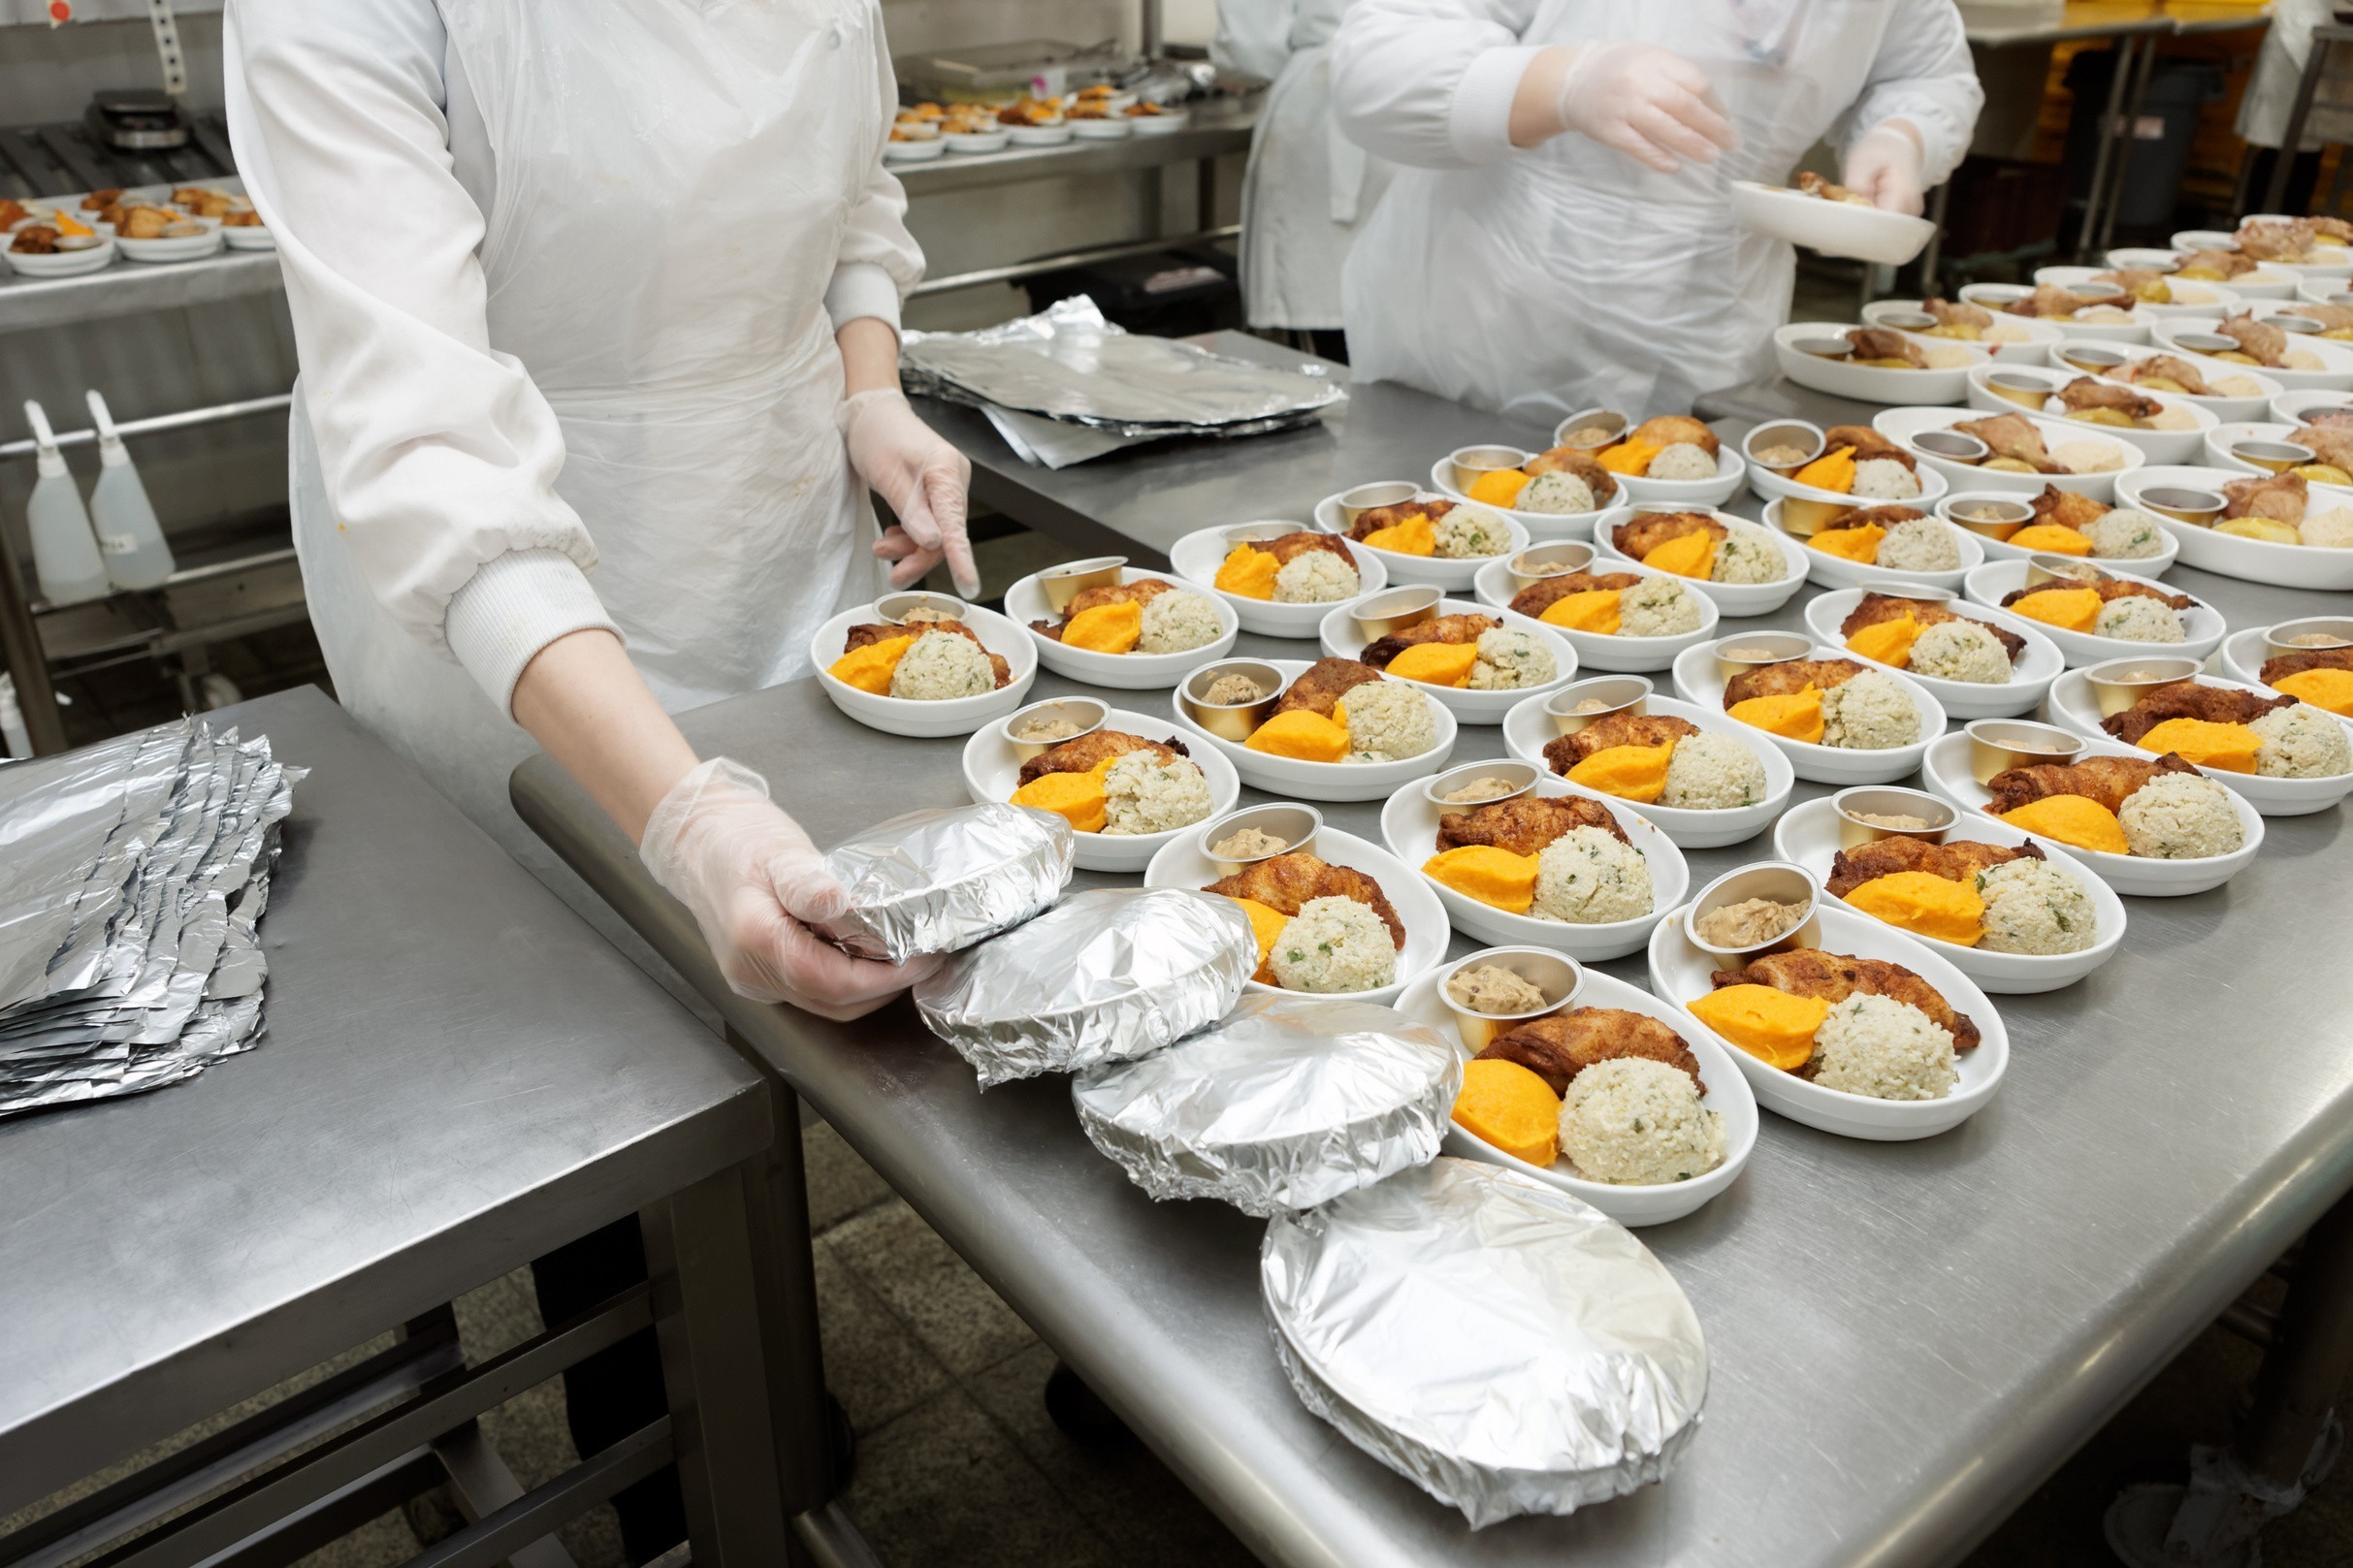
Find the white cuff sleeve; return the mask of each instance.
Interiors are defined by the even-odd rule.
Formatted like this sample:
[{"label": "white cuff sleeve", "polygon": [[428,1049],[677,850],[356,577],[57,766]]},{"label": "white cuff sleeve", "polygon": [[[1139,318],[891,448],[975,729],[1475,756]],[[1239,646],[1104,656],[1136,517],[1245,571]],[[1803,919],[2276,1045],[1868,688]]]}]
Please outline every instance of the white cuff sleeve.
[{"label": "white cuff sleeve", "polygon": [[898,283],[884,266],[870,262],[843,262],[836,267],[823,302],[836,333],[851,321],[865,317],[881,319],[897,331],[901,320],[901,304]]},{"label": "white cuff sleeve", "polygon": [[1506,46],[1483,50],[1469,62],[1457,85],[1448,115],[1448,138],[1454,154],[1466,164],[1480,165],[1502,161],[1518,150],[1510,142],[1509,124],[1513,103],[1521,80],[1543,47],[1539,46]]},{"label": "white cuff sleeve", "polygon": [[509,552],[485,562],[450,598],[443,629],[450,651],[503,715],[510,713],[512,693],[522,672],[538,652],[557,639],[579,629],[601,628],[620,634],[580,567],[562,550],[543,548]]}]

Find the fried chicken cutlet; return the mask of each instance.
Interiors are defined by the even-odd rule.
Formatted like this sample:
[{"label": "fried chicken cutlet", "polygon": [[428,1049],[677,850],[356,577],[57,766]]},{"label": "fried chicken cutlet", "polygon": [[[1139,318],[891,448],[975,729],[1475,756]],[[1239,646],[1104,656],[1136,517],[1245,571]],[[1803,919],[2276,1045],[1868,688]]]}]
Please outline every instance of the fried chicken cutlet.
[{"label": "fried chicken cutlet", "polygon": [[1095,586],[1082,590],[1073,597],[1058,621],[1039,621],[1030,623],[1032,629],[1053,640],[1060,641],[1064,629],[1072,620],[1084,611],[1118,603],[1132,602],[1141,606],[1173,590],[1175,586],[1159,578],[1143,578],[1130,583]]},{"label": "fried chicken cutlet", "polygon": [[1721,542],[1729,535],[1725,525],[1702,513],[1641,513],[1630,521],[1617,526],[1613,539],[1614,546],[1623,554],[1639,561],[1660,546],[1695,532],[1705,533],[1712,541]]},{"label": "fried chicken cutlet", "polygon": [[1358,660],[1325,656],[1296,678],[1284,691],[1274,711],[1280,713],[1305,709],[1330,719],[1337,704],[1356,686],[1383,679],[1380,672]]},{"label": "fried chicken cutlet", "polygon": [[1021,764],[1016,782],[1023,786],[1049,773],[1087,773],[1103,761],[1137,752],[1149,752],[1164,761],[1190,754],[1181,741],[1156,742],[1119,730],[1097,730],[1057,745]]},{"label": "fried chicken cutlet", "polygon": [[2336,669],[2353,671],[2353,647],[2305,650],[2268,658],[2261,668],[2260,678],[2264,685],[2275,685],[2278,680],[2312,669]]},{"label": "fried chicken cutlet", "polygon": [[1010,663],[1004,656],[987,650],[975,631],[959,620],[943,618],[898,624],[887,623],[855,624],[847,629],[844,652],[848,654],[876,643],[903,636],[919,636],[927,631],[940,631],[964,636],[982,647],[990,663],[996,687],[1001,688],[1010,682]]},{"label": "fried chicken cutlet", "polygon": [[1625,1009],[1590,1008],[1531,1021],[1497,1039],[1479,1053],[1479,1058],[1512,1061],[1538,1074],[1557,1095],[1563,1095],[1579,1072],[1605,1060],[1644,1057],[1687,1072],[1703,1092],[1697,1061],[1683,1039],[1661,1021],[1648,1015]]},{"label": "fried chicken cutlet", "polygon": [[1978,1027],[1964,1014],[1957,1012],[1932,985],[1909,969],[1895,963],[1838,954],[1816,948],[1800,948],[1762,955],[1738,971],[1717,971],[1710,976],[1716,989],[1741,984],[1760,984],[1797,996],[1819,998],[1833,1005],[1855,993],[1882,996],[1912,1005],[1952,1035],[1956,1051],[1974,1050],[1982,1039]]},{"label": "fried chicken cutlet", "polygon": [[1726,711],[1739,702],[1761,696],[1784,695],[1798,692],[1810,686],[1821,690],[1829,690],[1865,672],[1865,666],[1852,659],[1794,659],[1744,671],[1727,681],[1723,702]]},{"label": "fried chicken cutlet", "polygon": [[1630,846],[1630,841],[1609,810],[1601,802],[1583,796],[1547,797],[1525,795],[1461,812],[1443,813],[1439,819],[1434,848],[1438,852],[1469,846],[1491,846],[1522,856],[1532,856],[1576,827],[1599,828]]},{"label": "fried chicken cutlet", "polygon": [[1698,726],[1678,717],[1638,715],[1622,712],[1607,716],[1573,733],[1555,737],[1542,749],[1545,760],[1555,773],[1564,776],[1578,763],[1599,752],[1621,746],[1655,748],[1700,733]]},{"label": "fried chicken cutlet", "polygon": [[2154,758],[2097,756],[2069,764],[2040,764],[2007,770],[1994,776],[1985,785],[1992,797],[1984,809],[1998,816],[2050,796],[2077,795],[2093,801],[2114,814],[2127,797],[2156,777],[2172,773],[2197,774],[2197,770],[2179,755],[2170,752]]},{"label": "fried chicken cutlet", "polygon": [[2005,594],[2002,604],[2004,608],[2032,593],[2051,591],[2055,588],[2089,588],[2105,602],[2127,596],[2154,597],[2179,613],[2189,611],[2195,602],[2186,595],[2169,592],[2150,584],[2116,578],[2104,578],[2094,581],[2078,583],[2047,584],[2019,589]]},{"label": "fried chicken cutlet", "polygon": [[1365,648],[1359,656],[1360,661],[1377,669],[1383,669],[1407,647],[1428,643],[1461,644],[1474,643],[1487,631],[1499,629],[1503,623],[1484,614],[1467,613],[1441,616],[1375,640]]},{"label": "fried chicken cutlet", "polygon": [[1908,599],[1868,592],[1839,626],[1841,639],[1849,639],[1866,626],[1901,619],[1908,614],[1922,626],[1965,620],[1982,626],[2002,645],[2014,662],[2025,652],[2025,640],[2017,634],[1972,618],[1959,615],[1941,602]]},{"label": "fried chicken cutlet", "polygon": [[2186,681],[2159,688],[2147,693],[2127,709],[2102,719],[2102,728],[2113,737],[2134,745],[2161,723],[2178,718],[2221,723],[2246,724],[2267,713],[2295,705],[2298,699],[2285,694],[2270,697],[2233,688],[2205,686]]},{"label": "fried chicken cutlet", "polygon": [[1452,509],[1455,503],[1443,496],[1427,499],[1415,499],[1364,511],[1348,528],[1348,539],[1361,542],[1376,531],[1404,524],[1418,517],[1427,517],[1434,521]]},{"label": "fried chicken cutlet", "polygon": [[1940,845],[1901,836],[1875,841],[1851,849],[1841,850],[1833,861],[1826,890],[1841,898],[1866,882],[1904,872],[1923,872],[1950,881],[1971,881],[1979,872],[2018,859],[2046,859],[2042,848],[2031,842],[2013,848],[1977,841],[1955,841]]},{"label": "fried chicken cutlet", "polygon": [[1294,851],[1253,863],[1240,873],[1208,885],[1202,891],[1258,902],[1287,916],[1296,916],[1305,902],[1318,897],[1344,897],[1370,907],[1386,923],[1396,946],[1402,950],[1406,940],[1402,920],[1374,879],[1352,868],[1333,865],[1312,854]]},{"label": "fried chicken cutlet", "polygon": [[1508,606],[1515,613],[1537,620],[1552,604],[1572,593],[1594,591],[1625,591],[1641,584],[1642,575],[1629,572],[1596,572],[1581,570],[1541,580],[1517,593]]}]

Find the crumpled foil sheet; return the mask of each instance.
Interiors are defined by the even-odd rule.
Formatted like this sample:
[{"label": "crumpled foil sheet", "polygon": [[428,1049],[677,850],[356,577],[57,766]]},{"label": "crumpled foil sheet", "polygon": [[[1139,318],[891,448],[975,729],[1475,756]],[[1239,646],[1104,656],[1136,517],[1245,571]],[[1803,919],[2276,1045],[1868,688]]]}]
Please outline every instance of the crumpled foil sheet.
[{"label": "crumpled foil sheet", "polygon": [[1387,1007],[1296,996],[1247,996],[1220,1025],[1142,1060],[1092,1070],[1074,1080],[1074,1100],[1083,1128],[1094,1144],[1156,1200],[1215,1197],[1256,1216],[1307,1207],[1435,1157],[1464,1075],[1460,1055],[1446,1039]]},{"label": "crumpled foil sheet", "polygon": [[956,951],[1039,914],[1053,905],[1073,872],[1076,834],[1065,817],[1004,802],[919,810],[887,819],[843,842],[827,853],[825,862],[850,891],[851,908],[819,929],[856,956],[896,962],[923,954]]},{"label": "crumpled foil sheet", "polygon": [[1168,338],[1130,334],[1102,316],[1091,298],[1078,295],[1039,314],[966,334],[905,333],[902,338],[902,378],[908,390],[982,406],[988,404],[1138,436],[1191,434],[1223,436],[1258,433],[1303,424],[1346,396],[1343,386],[1322,373],[1264,366]]},{"label": "crumpled foil sheet", "polygon": [[1311,1212],[1275,1217],[1262,1244],[1261,1282],[1279,1360],[1304,1403],[1370,1455],[1462,1512],[1473,1529],[1521,1514],[1565,1515],[1666,1477],[1697,1429],[1709,1373],[1704,1339],[1692,1308],[1663,1265],[1628,1231],[1578,1199],[1495,1166],[1448,1157],[1341,1197]]},{"label": "crumpled foil sheet", "polygon": [[1257,946],[1247,916],[1236,901],[1187,890],[1130,888],[1082,891],[1025,924],[961,953],[915,987],[914,1002],[928,1027],[976,1069],[983,1087],[1050,1072],[1069,1072],[1146,1055],[1218,1020],[1235,1005],[1257,963]]}]

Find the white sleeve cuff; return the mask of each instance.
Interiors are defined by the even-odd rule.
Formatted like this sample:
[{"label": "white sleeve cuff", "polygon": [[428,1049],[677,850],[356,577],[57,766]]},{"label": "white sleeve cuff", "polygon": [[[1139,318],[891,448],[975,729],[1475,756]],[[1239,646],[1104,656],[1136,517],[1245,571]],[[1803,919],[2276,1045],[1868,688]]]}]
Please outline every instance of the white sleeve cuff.
[{"label": "white sleeve cuff", "polygon": [[884,266],[869,262],[845,262],[836,267],[823,301],[836,333],[853,320],[868,317],[880,319],[897,331],[901,318],[901,301],[897,283]]},{"label": "white sleeve cuff", "polygon": [[1492,48],[1474,56],[1460,79],[1449,109],[1448,133],[1452,152],[1466,164],[1480,165],[1502,161],[1518,150],[1511,144],[1509,127],[1512,106],[1521,80],[1543,47],[1523,45]]},{"label": "white sleeve cuff", "polygon": [[502,716],[510,713],[513,689],[523,670],[541,649],[577,629],[601,628],[620,634],[579,565],[561,550],[543,548],[510,552],[485,562],[450,599],[443,629],[451,653],[487,694]]}]

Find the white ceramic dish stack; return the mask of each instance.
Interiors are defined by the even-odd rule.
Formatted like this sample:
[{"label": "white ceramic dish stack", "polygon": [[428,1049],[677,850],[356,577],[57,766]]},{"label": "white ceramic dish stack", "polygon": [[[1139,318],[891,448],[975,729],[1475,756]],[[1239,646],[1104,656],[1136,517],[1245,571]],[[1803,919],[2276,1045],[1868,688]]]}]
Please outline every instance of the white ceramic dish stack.
[{"label": "white ceramic dish stack", "polygon": [[[2280,778],[2200,766],[2200,772],[2242,796],[2264,816],[2287,816],[2306,815],[2330,809],[2353,792],[2353,772],[2318,778]],[[2083,670],[2070,670],[2052,687],[2045,709],[2049,721],[2088,738],[2110,738],[2101,726],[2098,700]],[[2252,682],[2199,676],[2199,685],[2248,690],[2268,698],[2284,695]],[[2347,728],[2349,740],[2353,740],[2353,723],[2315,708],[2332,721]]]},{"label": "white ceramic dish stack", "polygon": [[2037,706],[2066,667],[2062,653],[2030,622],[2000,610],[1969,604],[1954,613],[2021,636],[2026,651],[2013,663],[2011,680],[2004,684],[1974,683],[1928,676],[1910,669],[1899,669],[1845,648],[1839,626],[1860,602],[1866,590],[1853,587],[1815,597],[1805,608],[1806,624],[1819,644],[1841,648],[1842,656],[1885,671],[1904,675],[1936,697],[1950,719],[1960,720],[2023,714]]},{"label": "white ceramic dish stack", "polygon": [[[2208,528],[2160,517],[2176,543],[2180,560],[2185,565],[2246,581],[2326,592],[2353,591],[2353,549],[2286,544],[2219,533]],[[2140,506],[2139,496],[2148,489],[2172,485],[2218,492],[2222,485],[2250,477],[2247,473],[2213,467],[2179,465],[2148,468],[2118,485],[2124,504]],[[2353,493],[2330,485],[2309,486],[2307,512],[2353,506]]]},{"label": "white ceramic dish stack", "polygon": [[[1941,703],[1924,686],[1905,673],[1881,666],[1879,671],[1903,688],[1919,714],[1919,739],[1908,746],[1879,750],[1847,749],[1792,739],[1742,724],[1741,728],[1783,752],[1799,779],[1839,785],[1891,783],[1915,772],[1931,742],[1944,731],[1949,719]],[[1674,680],[1678,695],[1692,706],[1724,714],[1724,696],[1727,682],[1717,663],[1714,646],[1692,648],[1675,661]],[[1817,643],[1804,656],[1811,659],[1853,658],[1835,644]]]},{"label": "white ceramic dish stack", "polygon": [[[2191,611],[2182,613],[2186,634],[2182,643],[2161,643],[2120,639],[2069,630],[2035,621],[2035,628],[2058,648],[2071,669],[2131,656],[2207,657],[2218,646],[2227,628],[2222,615],[2194,594],[2182,594],[2193,600]],[[1968,598],[1986,608],[2002,609],[2002,597],[2025,586],[2030,563],[2022,558],[1990,562],[1970,572],[1963,587]],[[2144,582],[2166,593],[2183,593],[2182,590],[2156,582],[2138,573],[2104,567],[2100,568],[2110,577]]]},{"label": "white ceramic dish stack", "polygon": [[[1982,562],[1984,555],[1979,535],[1952,525],[1960,566],[1944,570],[1904,570],[1853,560],[1811,547],[1787,531],[1783,501],[1777,499],[1767,504],[1762,515],[1765,527],[1801,553],[1809,581],[1827,590],[1853,587],[1865,582],[1900,581],[1923,587],[1958,590],[1967,573]],[[1933,504],[1923,501],[1874,503],[1906,506],[1931,517],[1940,516]],[[1940,490],[1938,503],[1945,497]]]},{"label": "white ceramic dish stack", "polygon": [[[1215,819],[1236,809],[1241,780],[1225,756],[1196,743],[1168,719],[1112,707],[1103,727],[1156,741],[1183,743],[1187,754],[1200,768],[1209,787],[1211,806],[1206,820]],[[1019,785],[1020,757],[1005,732],[1005,719],[983,725],[973,733],[962,752],[962,770],[969,796],[977,803],[1008,802]],[[1190,828],[1179,828],[1157,834],[1132,835],[1080,832],[1076,834],[1076,864],[1082,869],[1112,873],[1142,872],[1156,851]]]},{"label": "white ceramic dish stack", "polygon": [[1981,344],[1905,336],[1919,346],[1956,351],[1963,362],[1955,366],[1902,368],[1855,364],[1808,351],[1801,345],[1821,340],[1843,340],[1848,327],[1810,322],[1789,324],[1775,330],[1772,339],[1778,368],[1793,384],[1834,396],[1882,404],[1927,404],[1959,402],[1967,393],[1972,368],[1995,362]]},{"label": "white ceramic dish stack", "polygon": [[866,726],[887,733],[919,738],[963,735],[1020,707],[1039,668],[1034,640],[1028,630],[999,614],[978,606],[966,606],[961,618],[989,652],[1006,656],[1011,670],[1008,685],[985,694],[933,701],[918,701],[869,693],[831,676],[828,668],[844,655],[849,627],[881,620],[876,606],[872,602],[831,618],[813,635],[808,651],[822,688],[843,713]]},{"label": "white ceramic dish stack", "polygon": [[[2081,558],[2111,573],[2119,571],[2151,579],[2161,575],[2177,559],[2178,546],[2171,529],[2162,534],[2162,551],[2156,556],[2134,558],[2105,558],[2089,556]],[[1978,502],[2016,502],[2023,499],[2015,493],[1956,492],[1942,498],[1937,504],[1937,514],[1950,520],[1954,510]],[[2036,553],[1982,534],[1973,534],[1985,561],[2024,560]]]},{"label": "white ceramic dish stack", "polygon": [[[1217,570],[1236,545],[1225,536],[1231,528],[1266,526],[1257,523],[1202,528],[1177,539],[1168,551],[1174,572],[1197,591],[1220,600],[1233,610],[1241,630],[1260,635],[1297,639],[1314,639],[1333,603],[1281,603],[1224,592],[1214,587]],[[1387,572],[1376,552],[1342,538],[1360,578],[1357,598],[1387,587]],[[1297,531],[1317,533],[1328,531],[1306,524],[1289,524]]]},{"label": "white ceramic dish stack", "polygon": [[[1745,618],[1769,614],[1785,605],[1806,582],[1809,563],[1802,546],[1783,532],[1759,526],[1757,522],[1714,509],[1691,508],[1709,516],[1728,528],[1744,528],[1763,535],[1780,550],[1788,568],[1785,576],[1776,582],[1756,584],[1720,583],[1711,580],[1686,579],[1687,584],[1714,601],[1722,617]],[[1641,567],[1641,563],[1616,546],[1616,529],[1635,517],[1638,508],[1620,507],[1599,515],[1594,530],[1597,571]]]},{"label": "white ceramic dish stack", "polygon": [[[1763,831],[1786,807],[1797,778],[1787,756],[1764,742],[1763,733],[1715,711],[1654,693],[1647,701],[1648,715],[1683,719],[1704,732],[1732,736],[1757,756],[1766,776],[1764,798],[1749,806],[1713,810],[1671,808],[1653,803],[1637,805],[1569,783],[1569,792],[1585,794],[1617,808],[1630,805],[1684,849],[1710,848],[1741,843]],[[1512,757],[1550,771],[1542,752],[1559,733],[1540,697],[1520,703],[1505,719],[1502,737]]]},{"label": "white ceramic dish stack", "polygon": [[[2116,300],[2096,302],[2124,312],[2129,319],[2121,321],[2095,320],[2076,318],[2034,318],[2051,320],[2067,337],[2119,343],[2147,343],[2157,318],[2120,296]],[[1961,300],[2001,315],[2011,314],[2006,307],[2012,303],[2025,298],[2034,291],[2030,285],[1992,283],[1966,284],[1958,293]]]},{"label": "white ceramic dish stack", "polygon": [[[1194,592],[1209,604],[1217,617],[1220,634],[1211,643],[1169,654],[1111,654],[1072,647],[1033,629],[1032,622],[1061,620],[1060,612],[1054,611],[1040,581],[1043,574],[1032,574],[1014,583],[1003,597],[1007,616],[1018,623],[1035,644],[1039,660],[1055,673],[1092,685],[1118,689],[1161,689],[1174,686],[1180,677],[1201,664],[1223,656],[1233,646],[1241,630],[1237,612],[1227,596],[1188,584],[1176,584],[1179,591]],[[1156,577],[1169,582],[1169,575],[1129,567],[1121,571],[1122,584]]]},{"label": "white ceramic dish stack", "polygon": [[[2093,429],[2139,447],[2149,463],[2177,463],[2195,460],[2207,436],[2219,423],[2216,415],[2187,398],[2134,388],[2135,392],[2159,403],[2164,408],[2189,417],[2190,428],[2179,430],[2140,429],[2089,424],[2058,413],[2044,415],[2066,425]],[[2083,376],[2080,370],[1999,364],[1966,371],[1968,406],[1987,413],[2035,412],[1994,391],[1987,381],[1988,373],[2019,377],[2039,382],[2053,393]]]},{"label": "white ceramic dish stack", "polygon": [[[1630,562],[1610,562],[1606,567],[1597,561],[1595,569],[1631,573],[1638,576],[1663,578],[1681,584],[1699,608],[1700,624],[1694,630],[1666,636],[1639,637],[1587,631],[1555,625],[1514,615],[1513,620],[1552,632],[1572,649],[1581,669],[1587,672],[1633,672],[1667,669],[1681,651],[1714,635],[1721,615],[1717,605],[1695,583]],[[1479,573],[1474,586],[1482,607],[1506,613],[1515,592],[1506,562],[1497,561]]]},{"label": "white ceramic dish stack", "polygon": [[[1232,763],[1243,783],[1275,795],[1293,799],[1338,802],[1383,799],[1403,784],[1434,773],[1443,767],[1458,736],[1455,717],[1441,704],[1432,701],[1435,738],[1433,749],[1418,756],[1395,761],[1327,763],[1274,755],[1216,737],[1187,718],[1176,703],[1184,682],[1179,681],[1171,704],[1189,748],[1196,752],[1206,747],[1218,751]],[[1262,659],[1289,684],[1312,665],[1310,660]]]},{"label": "white ceramic dish stack", "polygon": [[[1531,543],[1527,528],[1505,511],[1451,496],[1460,504],[1475,506],[1502,522],[1509,539],[1506,548],[1497,556],[1470,558],[1421,557],[1366,546],[1362,547],[1381,561],[1391,586],[1434,586],[1450,592],[1468,591],[1480,567],[1493,560],[1518,554]],[[1339,509],[1338,494],[1316,503],[1314,525],[1323,530],[1345,537],[1349,528]]]},{"label": "white ceramic dish stack", "polygon": [[1937,226],[1925,218],[1806,195],[1791,189],[1747,180],[1732,181],[1733,220],[1741,227],[1827,254],[1898,267],[1918,255],[1933,236]]},{"label": "white ceramic dish stack", "polygon": [[2082,494],[2105,502],[2112,501],[2117,477],[2144,465],[2147,460],[2141,448],[2099,427],[2048,418],[2017,408],[2008,409],[2037,427],[2047,451],[2054,454],[2064,443],[2088,442],[2111,449],[2117,460],[2116,467],[2090,473],[2016,473],[1955,461],[1920,450],[1914,439],[1921,433],[1989,417],[1974,409],[1926,408],[1889,408],[1873,418],[1873,429],[1913,454],[1923,466],[1935,469],[1950,488],[2008,491],[2029,496],[2039,494],[2046,485]]},{"label": "white ceramic dish stack", "polygon": [[[1555,657],[1556,678],[1536,686],[1497,689],[1468,689],[1417,681],[1409,682],[1453,714],[1461,724],[1499,725],[1512,706],[1531,694],[1549,694],[1578,678],[1578,656],[1561,630],[1500,607],[1459,599],[1441,599],[1435,609],[1439,616],[1466,614],[1491,615],[1512,628],[1526,631],[1538,638]],[[1345,604],[1328,609],[1319,628],[1321,650],[1328,656],[1356,659],[1370,643],[1351,616],[1351,606]]]}]

